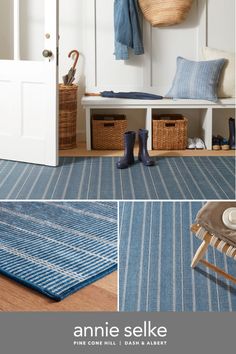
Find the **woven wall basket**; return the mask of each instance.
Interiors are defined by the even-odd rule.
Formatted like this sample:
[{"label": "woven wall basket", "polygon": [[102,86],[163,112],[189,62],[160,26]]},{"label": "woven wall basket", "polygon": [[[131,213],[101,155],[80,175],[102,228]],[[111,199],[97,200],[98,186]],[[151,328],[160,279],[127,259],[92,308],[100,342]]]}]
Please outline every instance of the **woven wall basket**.
[{"label": "woven wall basket", "polygon": [[185,20],[191,8],[193,0],[139,0],[139,4],[143,14],[147,21],[151,23],[152,26],[156,27],[169,26],[179,24]]}]

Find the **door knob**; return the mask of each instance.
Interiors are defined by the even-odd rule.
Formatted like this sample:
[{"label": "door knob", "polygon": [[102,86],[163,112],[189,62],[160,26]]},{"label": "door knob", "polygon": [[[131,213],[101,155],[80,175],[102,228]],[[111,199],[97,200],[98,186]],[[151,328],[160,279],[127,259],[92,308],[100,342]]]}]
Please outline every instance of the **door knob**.
[{"label": "door knob", "polygon": [[52,51],[48,50],[45,49],[42,54],[44,54],[42,55],[46,58],[48,58],[52,57],[53,54]]}]

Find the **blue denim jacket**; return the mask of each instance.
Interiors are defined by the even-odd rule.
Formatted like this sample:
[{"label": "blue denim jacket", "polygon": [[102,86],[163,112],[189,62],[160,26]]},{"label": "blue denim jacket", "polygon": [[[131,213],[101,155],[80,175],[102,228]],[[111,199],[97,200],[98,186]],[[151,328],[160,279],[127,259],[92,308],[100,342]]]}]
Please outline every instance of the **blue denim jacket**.
[{"label": "blue denim jacket", "polygon": [[135,55],[139,55],[144,53],[141,25],[140,22],[140,14],[139,9],[138,0],[115,0],[114,7],[115,38],[115,55],[117,60],[127,60],[129,57],[128,52],[128,48],[132,48]]}]

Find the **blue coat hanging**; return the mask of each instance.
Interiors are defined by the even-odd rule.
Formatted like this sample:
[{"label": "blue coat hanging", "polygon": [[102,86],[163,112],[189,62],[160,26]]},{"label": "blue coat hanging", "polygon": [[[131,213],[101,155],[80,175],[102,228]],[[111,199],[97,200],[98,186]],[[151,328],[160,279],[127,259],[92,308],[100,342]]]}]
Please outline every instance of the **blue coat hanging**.
[{"label": "blue coat hanging", "polygon": [[127,60],[129,57],[128,49],[130,48],[133,49],[135,55],[139,55],[144,54],[143,40],[142,35],[140,15],[138,0],[115,0],[114,5],[114,13],[115,35],[115,56],[117,60]]}]

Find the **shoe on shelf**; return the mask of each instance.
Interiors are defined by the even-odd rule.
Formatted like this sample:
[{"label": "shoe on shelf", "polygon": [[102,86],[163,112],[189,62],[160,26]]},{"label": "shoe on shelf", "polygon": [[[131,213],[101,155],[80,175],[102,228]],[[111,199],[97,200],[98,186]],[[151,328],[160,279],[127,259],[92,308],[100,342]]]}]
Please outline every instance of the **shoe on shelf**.
[{"label": "shoe on shelf", "polygon": [[225,138],[224,138],[221,145],[221,149],[224,150],[229,150],[230,148],[230,146],[227,139]]},{"label": "shoe on shelf", "polygon": [[188,143],[187,148],[190,149],[195,149],[196,148],[195,141],[193,138],[188,138]]},{"label": "shoe on shelf", "polygon": [[204,141],[200,138],[196,137],[194,138],[196,149],[202,149],[200,150],[205,149],[206,149],[206,147]]},{"label": "shoe on shelf", "polygon": [[219,140],[221,149],[224,150],[229,150],[230,148],[229,142],[227,138],[226,140],[226,138],[219,135],[217,135],[217,137]]},{"label": "shoe on shelf", "polygon": [[212,149],[215,150],[220,150],[220,141],[218,137],[214,136],[213,135],[212,142]]}]

